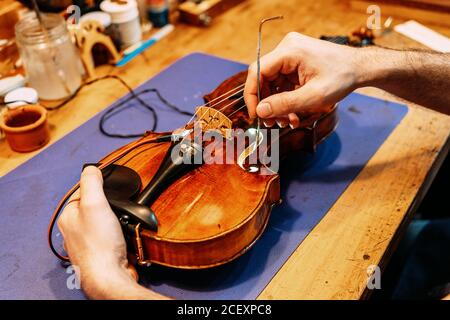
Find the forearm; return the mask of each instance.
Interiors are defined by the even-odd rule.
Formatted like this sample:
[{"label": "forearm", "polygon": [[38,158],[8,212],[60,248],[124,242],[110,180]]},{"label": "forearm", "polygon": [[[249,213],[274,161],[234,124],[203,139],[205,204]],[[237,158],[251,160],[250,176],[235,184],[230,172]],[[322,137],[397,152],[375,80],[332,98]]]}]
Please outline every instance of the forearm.
[{"label": "forearm", "polygon": [[450,54],[445,54],[422,51],[405,51],[377,48],[367,48],[358,50],[357,63],[359,67],[357,85],[358,87],[369,86],[377,87],[407,100],[424,106],[446,114],[450,114]]}]

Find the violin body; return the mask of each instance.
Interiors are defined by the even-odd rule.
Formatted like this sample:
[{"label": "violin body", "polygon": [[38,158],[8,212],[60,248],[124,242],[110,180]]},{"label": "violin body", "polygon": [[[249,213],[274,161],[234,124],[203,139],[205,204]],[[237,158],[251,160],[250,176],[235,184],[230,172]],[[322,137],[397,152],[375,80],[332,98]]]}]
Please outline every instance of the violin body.
[{"label": "violin body", "polygon": [[[168,186],[153,203],[151,207],[158,219],[158,228],[156,232],[141,228],[140,233],[144,257],[139,260],[178,268],[193,269],[208,268],[223,264],[237,258],[251,248],[266,228],[272,207],[280,202],[280,178],[278,174],[264,175],[247,172],[236,164],[217,164],[213,163],[200,166],[187,173]],[[170,142],[153,145],[142,145],[116,163],[129,167],[136,171],[141,178],[143,186],[147,185],[155,174],[169,149]],[[308,119],[304,119],[304,128],[293,130],[289,128],[280,131],[280,157],[285,157],[289,152],[301,149],[312,149],[319,141],[311,141],[313,134],[308,129],[321,115]],[[212,93],[205,96],[205,103],[212,100],[240,84],[245,82],[247,72],[242,72],[224,82]],[[245,107],[232,118],[233,127],[245,128],[252,124]],[[334,107],[330,107],[331,114],[328,118],[328,123],[320,134],[322,140],[332,132],[336,126],[337,120]],[[143,140],[166,134],[150,133]],[[244,104],[243,100],[232,107],[236,110]],[[215,106],[219,110],[227,101]],[[101,161],[108,161],[109,157],[114,157],[114,153]]]},{"label": "violin body", "polygon": [[[157,228],[149,229],[139,223],[128,223],[124,232],[127,239],[129,252],[134,250],[139,265],[154,263],[176,268],[193,269],[208,268],[224,264],[240,256],[252,247],[265,230],[273,206],[280,203],[280,177],[277,173],[261,174],[245,171],[235,161],[231,164],[209,163],[196,166],[177,176],[158,193],[149,206],[157,219]],[[162,133],[148,132],[146,136],[119,149],[102,159],[101,164],[112,163],[130,168],[137,173],[141,181],[141,196],[157,180],[164,162],[174,142],[144,143],[172,133]],[[285,158],[291,151],[302,150],[313,151],[316,145],[333,132],[337,124],[336,106],[328,106],[324,112],[301,119],[301,128],[296,129],[284,128],[279,131],[279,150],[280,158]],[[225,96],[232,88],[242,87],[246,79],[246,72],[242,72],[223,82],[211,93],[204,97],[205,105],[222,98],[212,106],[219,111],[230,105],[229,116],[232,128],[248,129],[252,125],[241,94]]]},{"label": "violin body", "polygon": [[[207,164],[199,167],[189,172],[169,186],[153,203],[152,208],[158,219],[158,228],[156,232],[144,229],[140,230],[145,258],[149,262],[180,268],[207,268],[225,263],[244,253],[259,238],[266,226],[272,206],[280,201],[279,175],[262,175],[245,172],[236,164]],[[143,146],[117,163],[130,167],[138,173],[144,186],[148,184],[158,169],[171,143],[164,143],[159,145]]]}]

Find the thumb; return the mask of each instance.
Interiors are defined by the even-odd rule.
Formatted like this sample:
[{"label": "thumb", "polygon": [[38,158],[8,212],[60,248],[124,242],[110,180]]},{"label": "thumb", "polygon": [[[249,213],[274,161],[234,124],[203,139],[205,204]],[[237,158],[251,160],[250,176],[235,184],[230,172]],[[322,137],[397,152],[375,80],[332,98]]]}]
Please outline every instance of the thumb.
[{"label": "thumb", "polygon": [[316,107],[320,107],[323,100],[322,94],[315,88],[317,87],[313,80],[303,86],[297,89],[291,91],[287,91],[272,95],[262,100],[258,105],[256,109],[257,115],[262,118],[271,118],[275,117],[286,116],[291,113],[298,113],[303,115],[307,115],[317,113]]},{"label": "thumb", "polygon": [[98,205],[103,204],[107,202],[103,189],[103,179],[101,171],[97,167],[93,166],[87,166],[83,171],[81,175],[80,182],[80,204],[91,205]]}]

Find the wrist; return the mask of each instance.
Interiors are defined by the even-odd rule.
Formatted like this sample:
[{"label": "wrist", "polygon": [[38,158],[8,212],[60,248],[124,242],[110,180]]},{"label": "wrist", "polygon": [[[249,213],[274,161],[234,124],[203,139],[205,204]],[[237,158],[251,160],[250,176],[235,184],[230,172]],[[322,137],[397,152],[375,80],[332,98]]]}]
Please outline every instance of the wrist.
[{"label": "wrist", "polygon": [[95,299],[122,300],[127,299],[131,300],[152,299],[170,299],[161,295],[139,285],[131,270],[128,268],[128,264],[126,260],[122,263],[116,261],[118,260],[100,259],[96,259],[91,259],[88,261],[96,261],[95,264],[86,265],[80,269],[80,280],[82,289],[90,299]]},{"label": "wrist", "polygon": [[79,273],[81,287],[89,298],[94,299],[124,299],[122,291],[137,286],[137,282],[126,267],[125,263],[122,265],[116,261],[111,261],[107,258],[99,259],[98,257],[95,259],[88,259],[89,263],[80,266]]},{"label": "wrist", "polygon": [[355,60],[356,87],[358,88],[370,86],[385,89],[391,84],[414,75],[414,69],[408,62],[409,60],[407,51],[401,51],[390,49],[376,48],[370,47],[372,48],[366,48],[356,49]]}]

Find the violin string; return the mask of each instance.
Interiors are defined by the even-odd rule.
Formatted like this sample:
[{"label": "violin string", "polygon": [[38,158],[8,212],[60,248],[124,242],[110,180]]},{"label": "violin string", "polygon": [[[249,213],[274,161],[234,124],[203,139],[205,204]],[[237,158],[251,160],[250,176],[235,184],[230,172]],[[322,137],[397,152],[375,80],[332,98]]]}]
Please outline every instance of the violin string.
[{"label": "violin string", "polygon": [[[241,97],[237,99],[232,101],[220,109],[218,110],[216,110],[216,113],[212,116],[214,117],[222,110],[226,109],[227,108],[240,101],[244,98],[242,95]],[[240,107],[227,116],[226,117],[228,118],[237,112],[247,106],[246,105],[245,103],[244,105]],[[223,123],[225,120],[224,118],[218,125],[217,127],[220,127]],[[209,111],[207,110],[206,109],[202,116],[202,117]]]},{"label": "violin string", "polygon": [[[247,106],[244,102],[244,105],[243,105],[228,115],[227,117],[230,117],[236,113],[241,110],[245,107],[247,107]],[[221,120],[223,121],[219,123],[218,127],[222,127],[220,126],[222,125],[224,120]],[[237,102],[243,98],[242,96],[241,98],[237,100],[232,102],[233,103]]]},{"label": "violin string", "polygon": [[[203,106],[205,106],[216,100],[225,96],[228,95],[228,96],[227,97],[227,98],[231,96],[232,96],[230,93],[238,89],[242,88],[242,90],[239,90],[239,92],[244,90],[243,89],[243,88],[245,85],[244,83],[230,90],[215,98],[208,102]],[[237,92],[233,94],[237,94],[238,92]],[[210,105],[209,107],[211,107]]]},{"label": "violin string", "polygon": [[[221,112],[227,108],[231,106],[236,102],[238,102],[244,98],[244,96],[242,96],[238,99],[233,101],[220,109],[219,108],[213,116],[214,117],[220,112]],[[225,116],[229,118],[230,117],[238,111],[247,106],[246,105],[244,102],[244,105],[231,113],[231,114]],[[220,127],[223,123],[226,120],[224,119],[219,123],[218,127]],[[245,90],[243,89],[241,90],[237,91],[239,92]]]},{"label": "violin string", "polygon": [[[225,106],[218,110],[216,110],[216,111],[212,117],[216,117],[218,113],[227,108],[231,106],[237,102],[241,101],[244,97],[243,96],[238,99],[234,100],[233,101],[229,103]],[[244,103],[244,106],[239,108],[238,110],[233,111],[230,115],[226,116],[227,118],[231,116],[233,114],[241,109],[246,106]],[[216,126],[219,127],[223,124],[223,122],[226,120],[224,119]],[[202,116],[203,117],[208,111],[209,110],[205,110],[205,111]]]},{"label": "violin string", "polygon": [[[246,84],[242,84],[232,89],[217,97],[203,105],[200,105],[200,107],[207,107],[212,108],[227,100],[228,99],[233,96],[244,91],[244,90],[243,86]],[[195,117],[195,113],[187,123],[186,125],[190,124]],[[220,101],[215,102],[214,104],[210,105],[210,103],[220,98],[223,97]],[[218,110],[216,111],[218,111],[214,116],[219,112],[225,109],[228,105]],[[207,111],[205,110],[204,114],[201,116],[205,116],[204,115]],[[234,90],[241,88],[240,90],[236,91]]]},{"label": "violin string", "polygon": [[246,104],[244,104],[244,105],[240,107],[234,111],[230,114],[227,116],[229,117],[233,115],[245,107],[246,107]]},{"label": "violin string", "polygon": [[[217,105],[235,95],[243,91],[245,89],[243,88],[245,84],[242,84],[238,86],[233,88],[219,96],[204,104],[199,106],[209,107],[211,108]],[[222,98],[221,100],[211,105],[211,103],[219,99]],[[242,89],[237,91],[236,92],[237,89]]]},{"label": "violin string", "polygon": [[[225,106],[220,109],[217,110],[221,112],[224,110],[228,107],[228,106],[229,105]],[[238,101],[244,98],[243,94],[239,99],[234,100],[234,101]],[[234,94],[236,94],[242,92],[244,89],[240,90]]]},{"label": "violin string", "polygon": [[[234,114],[245,107],[247,107],[246,106],[245,102],[244,105],[240,107],[228,115],[227,114],[227,118],[231,117]],[[221,110],[226,108],[237,102],[238,102],[243,99],[243,95],[242,97],[238,99],[233,101],[221,109]],[[221,127],[221,126],[225,120],[224,118],[218,125],[217,127]]]},{"label": "violin string", "polygon": [[[217,109],[217,113],[214,116],[219,112],[220,112],[225,109],[231,106],[235,103],[240,101],[244,98],[243,96],[238,99],[234,100],[226,105],[222,108],[218,110]],[[230,115],[232,114],[228,115],[228,118]],[[234,113],[233,111],[232,115]]]}]

